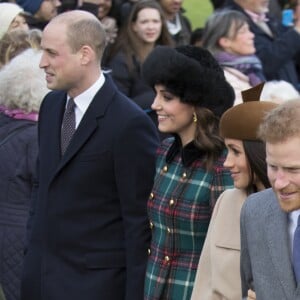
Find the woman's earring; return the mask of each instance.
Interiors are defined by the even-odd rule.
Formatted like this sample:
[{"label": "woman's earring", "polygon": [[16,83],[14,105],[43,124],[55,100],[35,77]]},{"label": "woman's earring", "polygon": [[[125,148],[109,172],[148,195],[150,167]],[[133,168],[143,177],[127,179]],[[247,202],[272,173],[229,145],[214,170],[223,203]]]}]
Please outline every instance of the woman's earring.
[{"label": "woman's earring", "polygon": [[193,116],[193,122],[196,123],[197,123],[197,119],[198,121],[196,113],[194,111]]}]

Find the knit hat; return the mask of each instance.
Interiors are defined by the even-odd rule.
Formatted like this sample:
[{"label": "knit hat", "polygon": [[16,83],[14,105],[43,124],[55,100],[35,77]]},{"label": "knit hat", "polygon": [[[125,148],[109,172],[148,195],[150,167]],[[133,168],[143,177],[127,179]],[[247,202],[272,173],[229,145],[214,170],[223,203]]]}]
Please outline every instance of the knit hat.
[{"label": "knit hat", "polygon": [[193,46],[187,45],[174,48],[163,46],[158,46],[154,48],[145,61],[142,67],[142,73],[145,80],[149,85],[153,87],[157,84],[161,84],[167,87],[175,95],[179,97],[181,102],[210,109],[215,115],[220,117],[225,110],[232,106],[235,97],[233,89],[224,77],[224,72],[210,52],[205,49]]},{"label": "knit hat", "polygon": [[17,0],[16,2],[27,12],[31,13],[33,15],[38,11],[41,5],[44,0]]},{"label": "knit hat", "polygon": [[263,101],[259,102],[260,94],[264,84],[260,84],[242,93],[243,100],[249,101],[237,105],[227,110],[222,116],[220,122],[220,133],[223,138],[229,138],[243,140],[259,140],[257,137],[257,132],[260,125],[265,117],[266,113],[278,106],[278,104],[271,102]]},{"label": "knit hat", "polygon": [[2,38],[4,34],[8,31],[9,27],[10,26],[12,22],[19,13],[23,12],[23,9],[19,6],[13,3],[0,3],[0,39]]}]

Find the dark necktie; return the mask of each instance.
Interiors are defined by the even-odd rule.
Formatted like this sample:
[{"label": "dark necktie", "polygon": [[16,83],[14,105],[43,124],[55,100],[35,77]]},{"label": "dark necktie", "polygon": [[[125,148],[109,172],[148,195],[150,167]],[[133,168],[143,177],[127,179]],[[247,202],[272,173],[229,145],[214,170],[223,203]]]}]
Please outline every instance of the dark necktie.
[{"label": "dark necktie", "polygon": [[75,131],[75,125],[76,127],[75,118],[75,109],[76,105],[73,98],[70,98],[68,101],[67,106],[65,110],[63,119],[62,123],[61,134],[61,152],[62,156],[64,154],[66,150]]},{"label": "dark necktie", "polygon": [[296,280],[299,285],[300,283],[300,215],[298,218],[298,221],[296,229],[294,233],[293,248],[293,266]]}]

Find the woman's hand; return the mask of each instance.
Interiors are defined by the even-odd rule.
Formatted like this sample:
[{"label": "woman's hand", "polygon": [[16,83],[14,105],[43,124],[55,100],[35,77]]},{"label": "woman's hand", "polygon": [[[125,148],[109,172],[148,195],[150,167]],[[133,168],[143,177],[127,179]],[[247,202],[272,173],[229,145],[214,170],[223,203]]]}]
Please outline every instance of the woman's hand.
[{"label": "woman's hand", "polygon": [[248,291],[247,300],[256,300],[256,295],[254,291],[250,289]]}]

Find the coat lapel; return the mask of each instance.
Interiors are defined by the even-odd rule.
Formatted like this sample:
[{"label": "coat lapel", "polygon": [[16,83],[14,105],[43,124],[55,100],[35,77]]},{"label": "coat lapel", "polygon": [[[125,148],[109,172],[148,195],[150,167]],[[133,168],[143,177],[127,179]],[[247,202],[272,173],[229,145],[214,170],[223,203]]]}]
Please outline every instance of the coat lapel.
[{"label": "coat lapel", "polygon": [[280,208],[274,194],[274,199],[271,200],[272,204],[269,206],[268,211],[269,212],[266,219],[266,240],[268,244],[269,251],[272,262],[279,280],[286,295],[286,299],[291,299],[296,287],[291,259],[290,244],[288,233],[288,215],[280,209]]},{"label": "coat lapel", "polygon": [[51,128],[48,132],[47,141],[47,147],[51,147],[51,152],[50,150],[47,159],[48,159],[49,175],[54,173],[57,166],[60,162],[61,158],[60,149],[60,140],[61,126],[66,100],[66,93],[61,93],[55,92],[52,97],[56,98],[57,101],[52,101],[53,105],[48,107],[47,108],[47,115],[51,117],[48,121]]},{"label": "coat lapel", "polygon": [[[55,173],[54,176],[64,167],[66,163],[70,161],[75,154],[81,149],[89,138],[94,132],[97,128],[101,127],[101,118],[103,118],[108,107],[112,101],[113,97],[117,90],[115,86],[109,77],[105,77],[105,82],[102,88],[98,91],[87,110],[82,119],[64,155],[62,156]],[[60,118],[59,131],[60,132],[62,118],[61,120]]]}]

